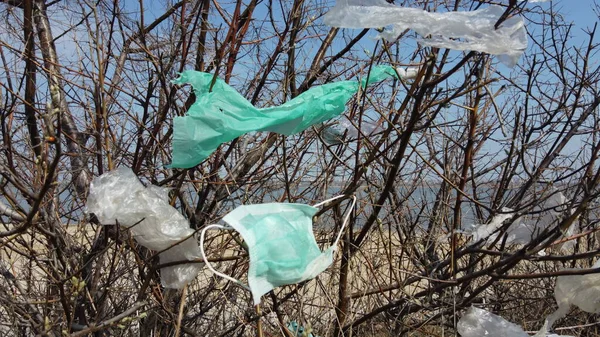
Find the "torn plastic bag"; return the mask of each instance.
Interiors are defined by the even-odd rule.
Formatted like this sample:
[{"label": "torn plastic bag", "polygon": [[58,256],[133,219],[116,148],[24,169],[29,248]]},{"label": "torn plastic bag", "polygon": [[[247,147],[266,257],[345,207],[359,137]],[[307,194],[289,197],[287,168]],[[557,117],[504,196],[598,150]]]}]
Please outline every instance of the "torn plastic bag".
[{"label": "torn plastic bag", "polygon": [[319,132],[324,142],[329,145],[338,145],[343,143],[344,141],[344,131],[339,129],[334,126],[330,125],[331,126],[324,126]]},{"label": "torn plastic bag", "polygon": [[396,69],[401,79],[408,80],[412,80],[416,78],[418,74],[419,68],[417,67],[408,67],[404,68],[398,67]]},{"label": "torn plastic bag", "polygon": [[[167,250],[159,254],[160,263],[179,261],[192,260],[201,258],[199,247],[186,218],[168,203],[168,189],[155,186],[144,187],[131,169],[122,167],[95,178],[91,184],[86,206],[87,212],[95,214],[101,224],[107,225],[118,224],[130,229],[132,235],[139,244],[149,249],[157,251]],[[168,288],[180,288],[190,281],[194,279],[202,267],[202,263],[189,263],[161,268],[161,283]]]},{"label": "torn plastic bag", "polygon": [[[482,309],[474,307],[470,307],[457,324],[457,330],[462,337],[530,337],[522,328],[522,327],[499,316]],[[548,334],[547,329],[548,325],[546,321],[543,326],[533,337],[560,337],[555,334]],[[571,336],[562,336],[565,337],[573,337]]]},{"label": "torn plastic bag", "polygon": [[460,50],[472,50],[497,55],[500,61],[510,67],[514,66],[527,46],[527,36],[522,16],[514,16],[507,19],[495,30],[495,25],[506,9],[495,5],[473,11],[453,12],[428,12],[420,9],[402,7],[391,4],[384,0],[337,0],[335,5],[324,17],[325,24],[335,27],[346,28],[377,28],[391,26],[391,28],[384,31],[381,36],[385,39],[390,40],[394,39],[407,29],[412,29],[423,38],[417,41],[422,45],[427,46]]},{"label": "torn plastic bag", "polygon": [[[539,206],[535,206],[531,215],[525,215],[515,219],[506,232],[507,235],[506,244],[526,244],[528,243],[546,229],[557,225],[563,215],[568,212],[566,206],[567,202],[566,198],[560,191],[553,194],[545,200]],[[487,238],[492,241],[496,239],[498,232],[494,233],[501,227],[505,220],[510,219],[514,214],[512,210],[508,208],[503,208],[501,213],[492,218],[489,224],[479,225],[475,225],[471,231],[474,241],[478,241]],[[563,234],[566,236],[573,235],[574,228],[569,228]]]},{"label": "torn plastic bag", "polygon": [[255,107],[233,88],[219,78],[215,79],[213,74],[194,71],[184,71],[174,84],[192,84],[197,100],[190,108],[186,116],[174,118],[173,141],[173,155],[171,167],[182,168],[190,168],[200,163],[223,143],[230,141],[246,133],[256,131],[268,131],[288,135],[301,132],[313,125],[323,122],[339,115],[344,111],[346,102],[358,91],[359,87],[391,77],[397,77],[396,71],[391,66],[379,66],[372,69],[367,79],[360,81],[343,81],[321,85],[310,89],[291,100],[279,106],[259,109]]},{"label": "torn plastic bag", "polygon": [[[548,318],[550,326],[557,320],[564,317],[568,314],[571,305],[575,305],[582,310],[589,313],[600,313],[600,274],[588,274],[584,275],[572,275],[558,276],[556,281],[555,292],[555,298],[559,308]],[[600,259],[591,267],[594,268],[600,268]]]},{"label": "torn plastic bag", "polygon": [[[179,263],[175,265],[161,268],[161,284],[167,288],[175,288],[179,289],[195,279],[202,267],[204,263]],[[194,236],[191,237],[179,244],[159,254],[159,262],[161,265],[166,263],[189,260],[195,260],[201,257],[199,250],[199,246]]]},{"label": "torn plastic bag", "polygon": [[[343,118],[342,119],[329,125],[327,125],[320,129],[320,134],[323,139],[323,141],[329,145],[338,145],[343,143],[345,138],[352,140],[358,138],[359,131],[355,125],[347,119]],[[400,79],[407,80],[412,80],[416,78],[419,71],[419,67],[410,66],[412,67],[397,67],[396,70]],[[363,120],[360,126],[360,130],[363,135],[368,136],[383,130],[383,128],[375,122]]]},{"label": "torn plastic bag", "polygon": [[[345,118],[336,123],[325,127],[321,129],[321,136],[326,143],[330,145],[337,145],[343,143],[344,139],[348,139],[352,140],[358,138],[359,131],[355,125]],[[360,131],[364,136],[369,136],[384,129],[377,123],[363,120],[360,127]]]},{"label": "torn plastic bag", "polygon": [[474,307],[470,307],[457,323],[457,330],[462,337],[479,337],[483,336],[490,337],[529,337],[529,335],[523,331],[521,327],[483,309]]},{"label": "torn plastic bag", "polygon": [[512,209],[508,208],[503,208],[501,213],[498,214],[492,218],[489,224],[476,225],[472,227],[472,231],[473,241],[477,242],[478,241],[484,239],[495,240],[498,233],[493,233],[496,231],[503,225],[504,221],[509,219],[513,216]]}]

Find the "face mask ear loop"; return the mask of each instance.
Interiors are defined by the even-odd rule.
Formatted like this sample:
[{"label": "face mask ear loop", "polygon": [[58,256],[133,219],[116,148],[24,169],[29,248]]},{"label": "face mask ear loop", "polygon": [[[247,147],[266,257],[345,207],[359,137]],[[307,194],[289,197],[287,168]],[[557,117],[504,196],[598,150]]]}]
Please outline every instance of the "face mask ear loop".
[{"label": "face mask ear loop", "polygon": [[200,238],[200,250],[201,256],[204,261],[207,268],[215,274],[221,277],[231,281],[243,287],[248,290],[251,290],[248,286],[244,284],[240,281],[234,278],[223,273],[219,272],[212,267],[205,255],[204,246],[205,232],[210,229],[215,228],[230,230],[233,229],[229,227],[217,224],[212,224],[207,226],[201,231]]},{"label": "face mask ear loop", "polygon": [[348,223],[353,210],[355,207],[357,199],[353,194],[352,199],[352,203],[344,218],[344,220],[341,228],[332,246],[333,248],[334,246],[334,250],[337,249],[337,246],[340,239],[344,231],[344,230]]},{"label": "face mask ear loop", "polygon": [[340,198],[346,197],[346,195],[338,195],[338,196],[328,199],[317,204],[313,205],[313,207],[317,208],[325,204],[334,200],[336,200]]}]

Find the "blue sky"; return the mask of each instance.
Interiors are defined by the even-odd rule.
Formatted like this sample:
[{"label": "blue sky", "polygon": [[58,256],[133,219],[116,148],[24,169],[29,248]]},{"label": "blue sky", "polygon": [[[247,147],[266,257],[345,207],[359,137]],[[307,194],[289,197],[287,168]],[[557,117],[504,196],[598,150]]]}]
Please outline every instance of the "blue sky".
[{"label": "blue sky", "polygon": [[587,34],[583,31],[587,28],[593,28],[594,23],[598,22],[598,18],[597,14],[594,10],[595,6],[595,0],[555,0],[551,2],[537,4],[544,8],[548,8],[552,5],[555,11],[561,13],[564,17],[566,22],[572,22],[574,26],[572,33],[576,41],[571,41],[576,45],[582,42],[587,42]]},{"label": "blue sky", "polygon": [[553,4],[558,7],[557,8],[567,16],[567,18],[579,25],[579,23],[587,23],[590,25],[597,21],[597,15],[593,12],[594,4],[595,0],[564,0],[562,1],[557,1]]}]

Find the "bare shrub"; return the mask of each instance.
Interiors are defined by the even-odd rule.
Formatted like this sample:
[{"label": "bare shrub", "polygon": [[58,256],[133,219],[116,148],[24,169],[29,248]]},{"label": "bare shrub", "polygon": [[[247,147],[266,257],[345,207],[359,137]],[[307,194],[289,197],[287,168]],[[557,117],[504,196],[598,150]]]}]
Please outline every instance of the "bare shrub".
[{"label": "bare shrub", "polygon": [[[452,334],[463,309],[475,303],[533,331],[555,307],[553,296],[554,277],[566,268],[591,266],[597,253],[600,133],[598,50],[595,26],[571,41],[574,28],[551,5],[536,6],[514,1],[505,6],[507,14],[526,16],[531,46],[516,68],[509,70],[488,55],[419,47],[409,31],[394,44],[372,39],[376,30],[331,29],[320,22],[331,1],[172,1],[164,2],[3,0],[0,4],[0,135],[0,329],[2,335],[141,336],[293,336],[284,328],[293,320],[320,336],[434,336]],[[214,276],[206,269],[182,291],[161,288],[157,254],[138,245],[124,228],[100,225],[84,208],[91,178],[120,166],[130,166],[145,184],[172,187],[171,200],[197,230],[216,222],[237,205],[275,201],[313,204],[338,194],[354,194],[360,199],[333,265],[315,280],[281,288],[265,296],[259,310],[254,309],[248,291]],[[198,166],[186,170],[170,169],[173,117],[183,115],[196,98],[189,88],[170,83],[185,68],[216,73],[258,107],[280,105],[315,85],[365,76],[373,64],[420,67],[414,81],[388,81],[369,87],[349,102],[344,116],[361,130],[366,122],[379,126],[372,134],[345,135],[341,144],[328,145],[322,125],[289,137],[267,133],[248,134],[226,144]],[[521,216],[535,217],[540,204],[560,191],[567,197],[557,221],[526,245],[507,245],[502,234],[495,241],[475,242],[462,232],[471,224],[484,224],[508,206],[517,214],[504,224],[501,234]],[[249,259],[237,233],[212,231],[207,241],[207,254],[218,269],[245,281]],[[320,245],[329,246],[338,231],[346,205],[342,203],[329,208],[315,220]],[[598,337],[594,316],[575,309],[557,325],[572,327],[567,333]],[[403,5],[441,11],[470,9],[488,1],[403,1]],[[562,231],[572,225],[578,230],[561,250]]]}]

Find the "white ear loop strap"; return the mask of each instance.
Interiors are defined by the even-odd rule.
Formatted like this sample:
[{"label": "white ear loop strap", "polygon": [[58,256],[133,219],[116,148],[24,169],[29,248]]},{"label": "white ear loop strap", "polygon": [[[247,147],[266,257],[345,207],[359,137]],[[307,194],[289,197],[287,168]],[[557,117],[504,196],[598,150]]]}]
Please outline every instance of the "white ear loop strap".
[{"label": "white ear loop strap", "polygon": [[327,199],[321,202],[314,205],[312,206],[316,208],[321,206],[334,200],[336,200],[347,196],[345,195],[340,195]]},{"label": "white ear loop strap", "polygon": [[210,229],[215,228],[229,230],[233,229],[230,227],[217,224],[212,224],[207,226],[201,231],[200,238],[200,250],[201,256],[204,261],[207,268],[215,274],[233,282],[249,290],[249,287],[240,281],[230,276],[215,270],[209,262],[205,254],[204,248],[205,232]]},{"label": "white ear loop strap", "polygon": [[[337,247],[337,245],[342,236],[343,232],[349,221],[350,216],[356,204],[357,199],[355,195],[351,196],[352,200],[353,200],[349,210],[347,212],[344,218],[342,226],[332,246],[333,247]],[[318,207],[322,206],[322,205],[334,200],[345,197],[345,195],[341,195],[334,197],[314,205],[313,207]]]},{"label": "white ear loop strap", "polygon": [[353,194],[352,199],[352,203],[344,218],[342,226],[333,244],[334,249],[336,249],[339,241],[340,240],[345,228],[347,225],[349,221],[349,219],[355,207],[357,199]]}]

